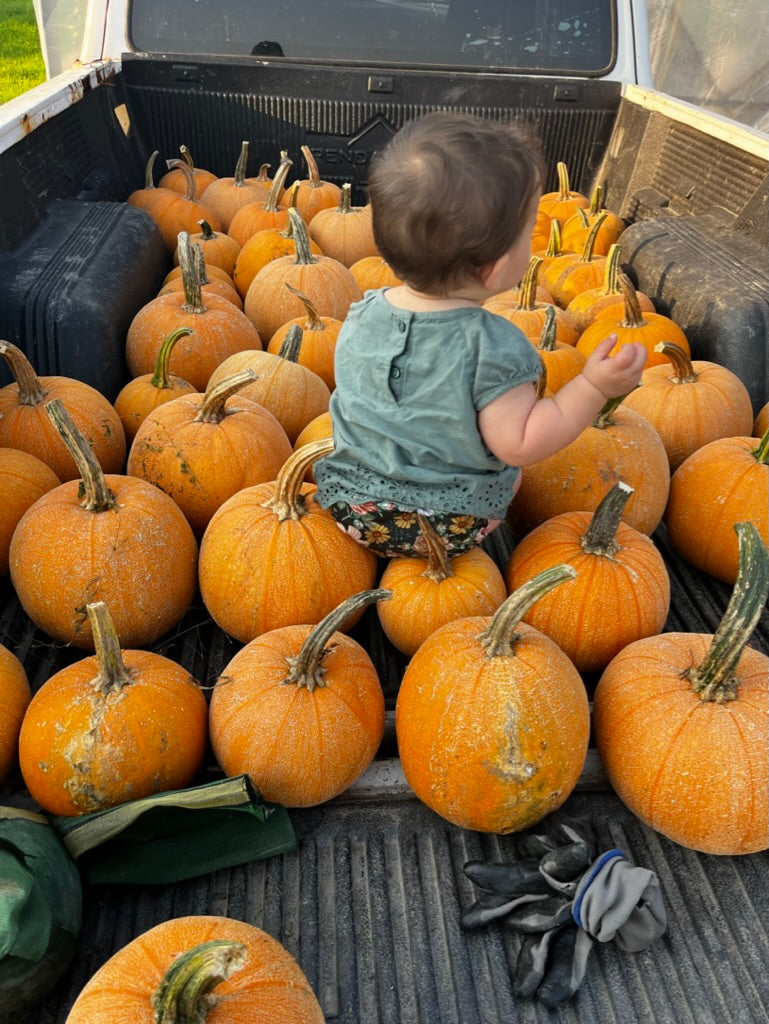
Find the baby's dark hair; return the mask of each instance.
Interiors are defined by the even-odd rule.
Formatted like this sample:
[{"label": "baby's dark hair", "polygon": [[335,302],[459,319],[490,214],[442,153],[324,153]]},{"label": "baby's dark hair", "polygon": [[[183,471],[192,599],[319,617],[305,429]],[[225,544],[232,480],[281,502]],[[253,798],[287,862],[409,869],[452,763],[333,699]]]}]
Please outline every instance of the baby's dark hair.
[{"label": "baby's dark hair", "polygon": [[418,290],[441,295],[505,253],[524,229],[532,203],[543,187],[546,171],[536,135],[524,124],[492,121],[471,115],[436,112],[406,123],[373,158],[369,176],[368,194],[372,209],[374,237],[379,251],[398,276]]}]

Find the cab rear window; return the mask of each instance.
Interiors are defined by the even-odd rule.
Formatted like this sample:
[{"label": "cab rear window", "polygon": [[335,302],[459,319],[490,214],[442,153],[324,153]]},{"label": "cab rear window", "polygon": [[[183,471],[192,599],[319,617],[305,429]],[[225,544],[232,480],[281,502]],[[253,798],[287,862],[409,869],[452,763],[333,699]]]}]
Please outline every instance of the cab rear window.
[{"label": "cab rear window", "polygon": [[398,65],[543,73],[599,74],[614,65],[614,0],[370,0],[164,0],[132,0],[129,31],[134,49],[151,53],[267,56],[293,60]]}]

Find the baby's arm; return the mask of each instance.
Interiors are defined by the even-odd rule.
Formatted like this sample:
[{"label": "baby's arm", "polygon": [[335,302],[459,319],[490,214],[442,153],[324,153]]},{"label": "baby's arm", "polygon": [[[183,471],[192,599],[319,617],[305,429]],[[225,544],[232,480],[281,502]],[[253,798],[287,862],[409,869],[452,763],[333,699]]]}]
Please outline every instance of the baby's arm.
[{"label": "baby's arm", "polygon": [[613,357],[609,355],[616,343],[616,335],[612,334],[598,345],[588,358],[582,372],[552,396],[537,401],[534,386],[528,383],[512,388],[487,405],[479,414],[479,428],[484,441],[492,452],[508,465],[522,466],[531,465],[557,452],[573,441],[595,418],[608,399],[630,393],[639,382],[647,357],[645,347],[638,343],[623,345]]}]

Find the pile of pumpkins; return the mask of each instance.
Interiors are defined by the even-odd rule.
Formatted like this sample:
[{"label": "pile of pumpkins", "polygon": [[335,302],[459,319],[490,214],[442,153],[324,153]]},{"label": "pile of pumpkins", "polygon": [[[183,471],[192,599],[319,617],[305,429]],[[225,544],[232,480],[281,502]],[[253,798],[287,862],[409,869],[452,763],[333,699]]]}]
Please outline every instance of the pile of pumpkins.
[{"label": "pile of pumpkins", "polygon": [[[385,566],[340,530],[314,499],[312,464],[331,446],[329,413],[335,339],[349,307],[367,289],[399,282],[375,248],[369,208],[351,206],[350,189],[322,181],[310,149],[302,147],[309,175],[286,187],[292,162],[283,152],[275,176],[246,177],[247,142],[229,179],[196,168],[186,148],[155,187],[150,159],[145,186],[129,198],[156,219],[175,265],[156,297],[136,313],[125,343],[132,379],[113,402],[73,378],[40,377],[16,345],[0,343],[16,382],[0,390],[0,475],[5,491],[0,558],[30,619],[52,639],[95,653],[57,673],[32,697],[20,663],[1,648],[0,774],[7,777],[18,755],[25,784],[42,809],[58,815],[78,815],[193,781],[210,743],[225,774],[249,772],[265,798],[293,807],[316,805],[344,791],[370,764],[383,737],[385,701],[368,652],[347,635],[368,605],[375,604],[385,635],[410,659],[397,700],[396,731],[404,773],[420,799],[459,826],[500,833],[524,829],[564,803],[582,770],[592,720],[582,675],[601,672],[591,714],[599,751],[618,794],[645,822],[684,845],[707,852],[742,853],[766,847],[766,721],[766,658],[747,645],[761,609],[767,535],[767,409],[755,419],[746,387],[725,367],[692,359],[685,334],[620,269],[622,220],[602,206],[600,188],[589,198],[570,189],[566,167],[559,163],[559,191],[542,197],[529,269],[519,289],[491,298],[487,308],[519,325],[543,357],[542,395],[562,387],[606,333],[645,344],[649,357],[640,388],[607,406],[571,446],[526,471],[507,520],[518,544],[502,569],[481,549],[450,558],[424,522],[425,558],[393,559]],[[717,638],[662,633],[671,602],[667,570],[650,536],[664,520],[674,548],[693,565],[734,587],[733,603]],[[219,678],[209,703],[193,678],[148,648],[179,623],[199,593],[214,622],[243,646]],[[745,735],[756,735],[757,756],[742,749]]]}]

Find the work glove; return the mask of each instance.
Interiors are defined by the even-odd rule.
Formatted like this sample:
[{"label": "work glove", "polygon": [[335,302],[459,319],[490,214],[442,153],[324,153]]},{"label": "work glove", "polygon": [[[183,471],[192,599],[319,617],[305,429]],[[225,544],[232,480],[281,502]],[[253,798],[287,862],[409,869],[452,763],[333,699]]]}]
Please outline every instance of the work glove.
[{"label": "work glove", "polygon": [[594,943],[614,941],[623,951],[636,952],[645,948],[666,931],[666,915],[657,878],[653,871],[630,864],[621,850],[611,849],[597,857],[591,845],[572,827],[563,824],[558,839],[534,834],[522,836],[524,859],[511,864],[476,861],[465,863],[463,870],[477,888],[477,900],[461,917],[461,925],[468,930],[496,921],[524,936],[513,972],[513,992],[519,998],[535,998],[551,1008],[572,998],[584,979]]}]

